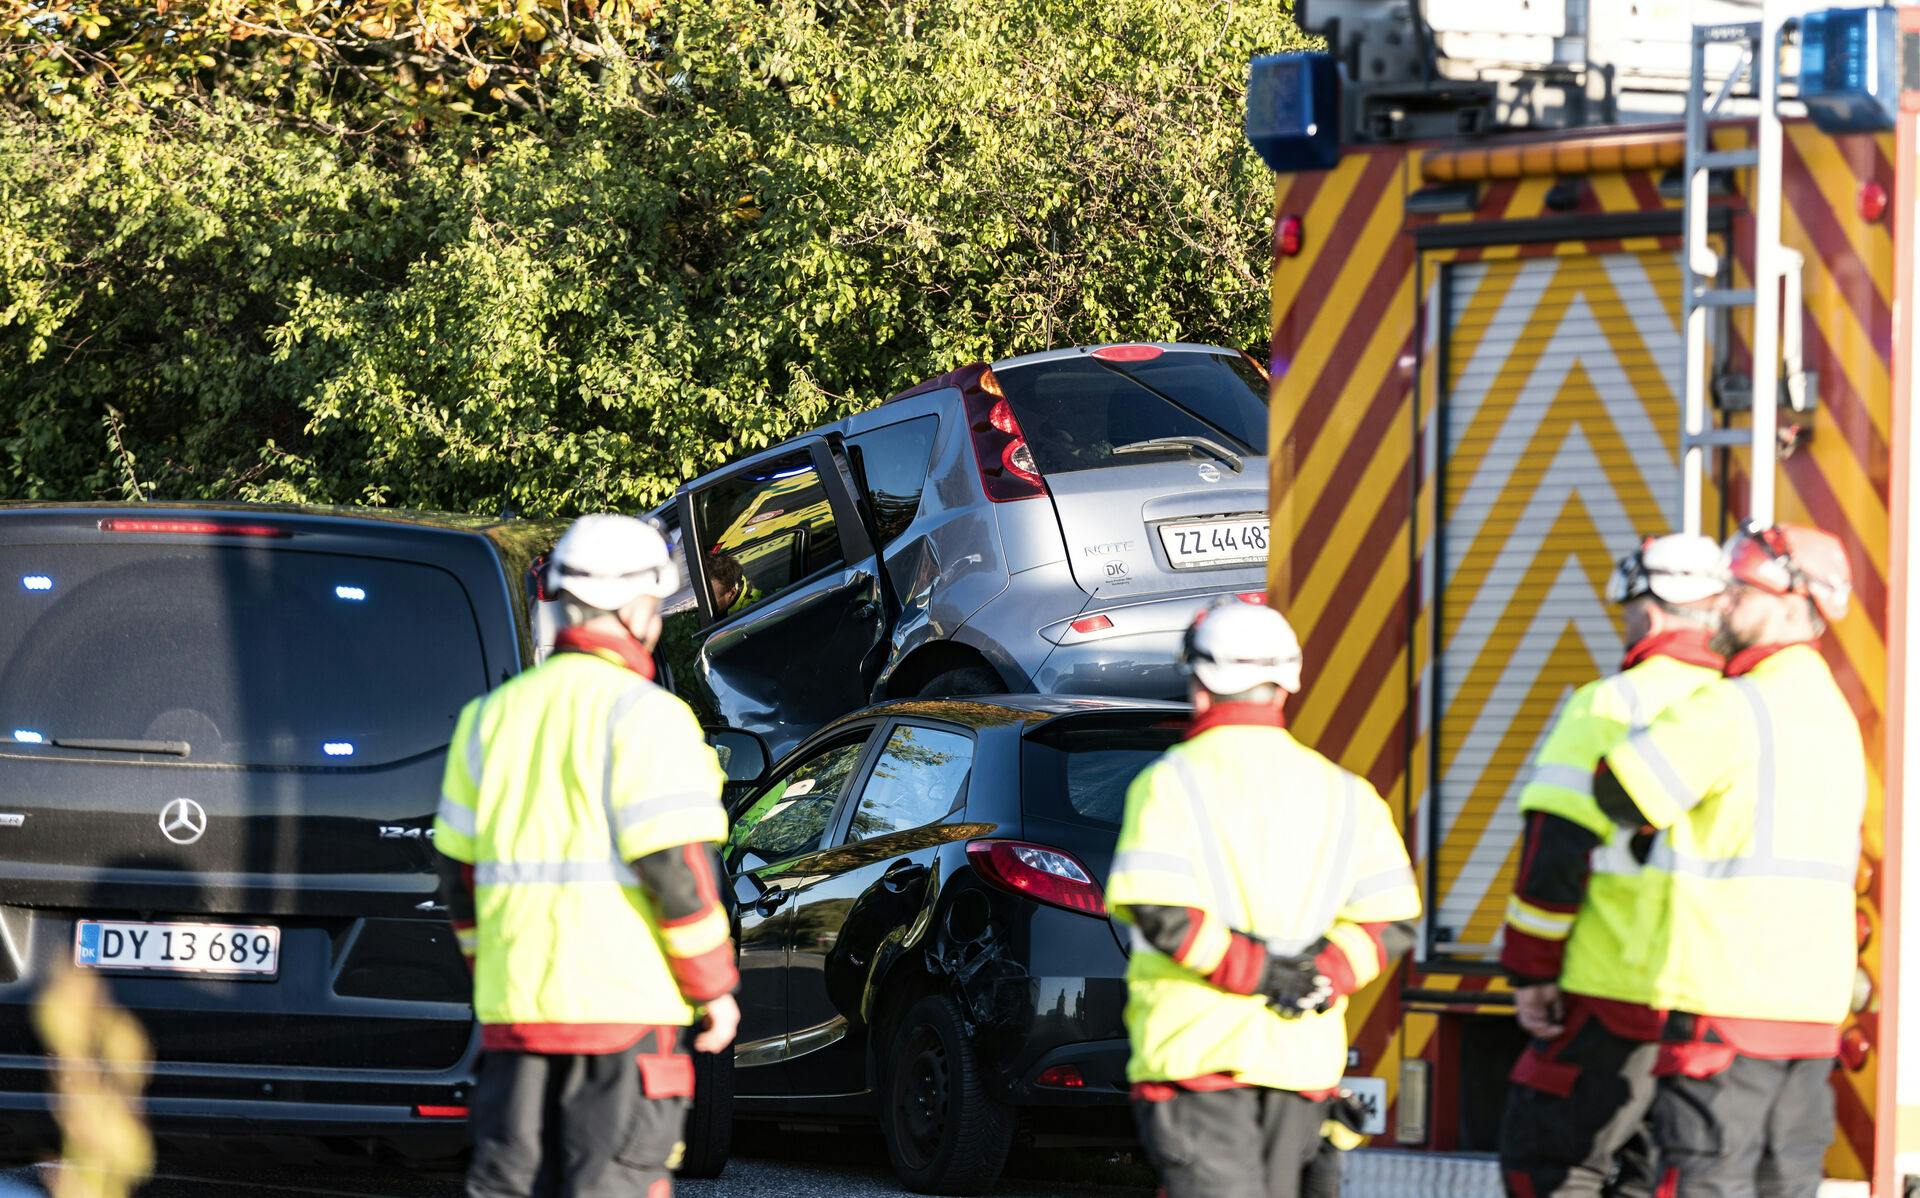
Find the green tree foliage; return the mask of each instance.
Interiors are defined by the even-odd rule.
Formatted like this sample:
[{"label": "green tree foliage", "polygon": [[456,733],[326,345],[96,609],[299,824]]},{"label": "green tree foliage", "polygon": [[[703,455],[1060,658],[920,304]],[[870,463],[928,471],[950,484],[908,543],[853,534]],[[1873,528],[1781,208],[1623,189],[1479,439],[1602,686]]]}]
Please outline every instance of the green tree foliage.
[{"label": "green tree foliage", "polygon": [[[1269,175],[1242,142],[1240,115],[1247,59],[1300,42],[1282,7],[1178,0],[833,2],[713,0],[628,10],[636,32],[621,38],[600,18],[593,53],[551,45],[561,18],[529,8],[546,39],[525,66],[525,104],[423,114],[457,89],[388,91],[341,79],[364,46],[333,47],[267,86],[222,84],[226,70],[265,51],[203,46],[218,68],[152,67],[176,84],[160,101],[73,54],[37,84],[10,83],[0,152],[0,488],[13,497],[236,497],[555,513],[652,504],[690,473],[776,441],[970,360],[1096,340],[1185,338],[1254,348],[1265,342]],[[459,53],[482,62],[511,48],[468,39]]]}]

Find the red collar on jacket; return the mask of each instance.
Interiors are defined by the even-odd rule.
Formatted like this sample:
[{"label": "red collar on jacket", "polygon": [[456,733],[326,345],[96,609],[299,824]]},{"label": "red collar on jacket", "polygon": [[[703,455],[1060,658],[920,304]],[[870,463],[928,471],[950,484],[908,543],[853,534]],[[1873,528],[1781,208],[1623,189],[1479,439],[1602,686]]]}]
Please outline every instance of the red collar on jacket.
[{"label": "red collar on jacket", "polygon": [[561,631],[556,638],[554,651],[587,653],[623,666],[651,681],[655,676],[655,667],[651,654],[640,642],[627,635],[605,633],[581,627],[571,627]]},{"label": "red collar on jacket", "polygon": [[1628,649],[1622,665],[1623,670],[1631,668],[1655,656],[1665,656],[1683,662],[1717,670],[1725,668],[1726,660],[1711,648],[1711,635],[1704,629],[1685,628],[1665,632],[1643,638]]},{"label": "red collar on jacket", "polygon": [[1286,726],[1284,711],[1280,703],[1268,704],[1240,702],[1236,703],[1215,703],[1204,715],[1196,715],[1190,723],[1187,733],[1188,740],[1216,727],[1237,725],[1282,728]]},{"label": "red collar on jacket", "polygon": [[1728,660],[1725,670],[1726,677],[1738,677],[1750,672],[1765,660],[1782,651],[1800,645],[1813,646],[1812,641],[1781,644],[1756,645],[1740,651]]}]

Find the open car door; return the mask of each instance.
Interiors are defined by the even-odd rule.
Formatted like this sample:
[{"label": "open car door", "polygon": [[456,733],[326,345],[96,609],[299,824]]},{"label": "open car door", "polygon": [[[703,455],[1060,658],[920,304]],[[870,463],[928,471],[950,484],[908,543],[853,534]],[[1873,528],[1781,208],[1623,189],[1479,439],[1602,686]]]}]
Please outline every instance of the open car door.
[{"label": "open car door", "polygon": [[868,517],[844,457],[825,437],[809,437],[757,456],[684,488],[678,499],[686,562],[703,624],[695,666],[701,678],[679,680],[706,689],[720,722],[762,733],[776,758],[820,725],[866,704],[886,658],[891,617]]}]

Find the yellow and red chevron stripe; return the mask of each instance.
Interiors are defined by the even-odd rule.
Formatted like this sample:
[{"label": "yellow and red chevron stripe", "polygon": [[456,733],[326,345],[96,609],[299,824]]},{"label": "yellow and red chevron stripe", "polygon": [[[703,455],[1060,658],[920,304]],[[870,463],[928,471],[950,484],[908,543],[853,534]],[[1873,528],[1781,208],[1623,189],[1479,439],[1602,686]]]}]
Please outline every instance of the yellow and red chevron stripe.
[{"label": "yellow and red chevron stripe", "polygon": [[[1460,596],[1438,604],[1441,572],[1431,535],[1447,512],[1440,482],[1439,405],[1461,368],[1442,339],[1475,337],[1470,311],[1443,329],[1438,301],[1443,269],[1465,263],[1552,258],[1535,270],[1571,270],[1596,255],[1633,255],[1654,291],[1676,302],[1659,316],[1677,325],[1676,241],[1651,237],[1521,240],[1418,252],[1412,232],[1423,225],[1540,221],[1570,214],[1619,215],[1676,208],[1679,201],[1660,195],[1658,170],[1636,170],[1572,180],[1543,177],[1488,180],[1471,212],[1409,216],[1404,200],[1424,183],[1419,149],[1387,147],[1352,151],[1333,170],[1278,179],[1276,214],[1302,216],[1307,235],[1301,254],[1273,260],[1273,480],[1276,544],[1269,589],[1303,636],[1309,671],[1293,724],[1304,740],[1373,781],[1410,831],[1424,863],[1441,847],[1423,843],[1433,766],[1449,768],[1444,744],[1436,755],[1434,651],[1459,632]],[[1866,852],[1878,864],[1884,779],[1892,277],[1888,229],[1859,215],[1853,199],[1864,182],[1894,189],[1890,138],[1829,138],[1802,124],[1788,128],[1785,240],[1806,253],[1807,365],[1822,372],[1811,438],[1781,466],[1779,517],[1827,526],[1847,541],[1860,584],[1858,609],[1828,638],[1827,655],[1860,716],[1875,770]],[[1362,1067],[1396,1087],[1403,1056],[1448,1063],[1444,1013],[1479,1009],[1505,986],[1482,970],[1428,966],[1361,994],[1350,1016]],[[1835,1176],[1863,1176],[1872,1157],[1875,1063],[1838,1081],[1842,1134],[1828,1165]],[[1613,352],[1644,383],[1647,355],[1645,296],[1624,297],[1602,279],[1579,281]],[[1498,861],[1468,931],[1486,937],[1496,928],[1513,866],[1511,849],[1483,836],[1495,814],[1478,790],[1447,836],[1480,836],[1482,864]],[[1608,563],[1586,503],[1560,504],[1545,544],[1575,543],[1578,572],[1597,595]],[[1535,682],[1542,695],[1606,669],[1590,640],[1556,629]],[[1568,378],[1567,393],[1600,460],[1616,462],[1623,446],[1591,378]],[[1655,472],[1619,469],[1613,491],[1636,523],[1673,508]],[[1532,612],[1505,608],[1482,653],[1489,671],[1506,665]],[[1468,552],[1447,581],[1455,589],[1482,579],[1505,526],[1489,521],[1481,561]],[[1672,446],[1678,395],[1640,389],[1643,412]],[[1742,260],[1752,243],[1743,201],[1733,197],[1732,240]],[[1497,753],[1511,765],[1532,748],[1525,729],[1509,729]],[[1526,559],[1529,573],[1560,569],[1569,555],[1542,551]],[[1515,479],[1509,502],[1521,502],[1539,478]],[[1728,506],[1738,516],[1744,495],[1736,468]],[[1514,275],[1486,269],[1487,284],[1511,287]],[[1862,959],[1872,977],[1880,976],[1877,944]],[[1878,928],[1877,886],[1862,901]],[[1715,140],[1744,142],[1747,131],[1728,127]],[[1437,1148],[1448,1145],[1436,1110]],[[1403,1010],[1403,989],[1421,997]]]},{"label": "yellow and red chevron stripe", "polygon": [[[1869,763],[1869,795],[1863,847],[1868,881],[1859,903],[1875,928],[1882,926],[1879,877],[1884,848],[1887,749],[1885,719],[1888,684],[1890,432],[1892,420],[1893,254],[1889,227],[1862,217],[1856,200],[1865,184],[1876,183],[1893,193],[1893,135],[1827,136],[1806,123],[1794,123],[1785,132],[1782,242],[1803,254],[1806,366],[1819,372],[1819,401],[1805,444],[1781,463],[1777,476],[1776,520],[1817,525],[1838,535],[1847,547],[1856,585],[1854,606],[1822,641],[1823,653],[1860,721]],[[1826,1162],[1833,1177],[1866,1178],[1873,1169],[1877,1073],[1884,1063],[1876,1052],[1862,1069],[1837,1073],[1835,1087],[1841,1133]],[[1862,953],[1862,964],[1876,985],[1873,1001],[1855,1020],[1871,1042],[1878,1043],[1882,939],[1876,936]],[[1745,461],[1737,465],[1732,506],[1744,510]],[[1743,353],[1749,322],[1735,325]],[[1748,260],[1740,262],[1742,286]]]}]

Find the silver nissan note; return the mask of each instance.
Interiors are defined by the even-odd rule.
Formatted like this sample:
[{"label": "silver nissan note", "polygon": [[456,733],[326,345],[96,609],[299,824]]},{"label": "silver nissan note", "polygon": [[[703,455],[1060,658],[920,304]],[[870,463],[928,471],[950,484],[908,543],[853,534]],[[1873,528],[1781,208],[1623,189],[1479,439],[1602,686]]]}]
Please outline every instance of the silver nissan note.
[{"label": "silver nissan note", "polygon": [[657,513],[687,568],[685,592],[670,604],[662,655],[676,688],[711,722],[760,731],[777,755],[823,723],[878,699],[1028,692],[1179,698],[1186,692],[1174,664],[1181,635],[1197,610],[1217,596],[1263,589],[1269,543],[1266,373],[1244,352],[1190,344],[1116,344],[1045,352],[963,367],[906,390],[874,408],[693,480]]}]

